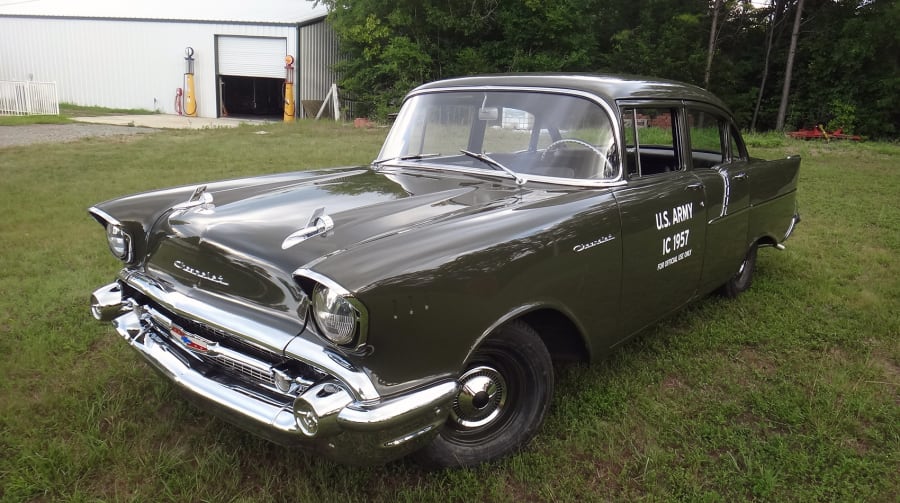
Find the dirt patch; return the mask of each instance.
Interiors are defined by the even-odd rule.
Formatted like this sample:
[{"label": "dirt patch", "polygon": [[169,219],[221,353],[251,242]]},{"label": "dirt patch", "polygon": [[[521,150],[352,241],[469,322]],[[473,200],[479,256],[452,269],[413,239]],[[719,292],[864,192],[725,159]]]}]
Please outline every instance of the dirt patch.
[{"label": "dirt patch", "polygon": [[665,377],[665,378],[660,384],[663,391],[671,391],[683,388],[685,387],[685,385],[678,376],[670,374]]},{"label": "dirt patch", "polygon": [[777,367],[776,363],[767,358],[754,349],[752,348],[744,348],[740,350],[735,359],[743,365],[754,371],[766,376],[772,375],[775,371]]},{"label": "dirt patch", "polygon": [[46,143],[58,143],[76,141],[80,139],[92,137],[120,137],[154,133],[160,131],[154,128],[90,124],[52,124],[9,126],[0,126],[0,148]]}]

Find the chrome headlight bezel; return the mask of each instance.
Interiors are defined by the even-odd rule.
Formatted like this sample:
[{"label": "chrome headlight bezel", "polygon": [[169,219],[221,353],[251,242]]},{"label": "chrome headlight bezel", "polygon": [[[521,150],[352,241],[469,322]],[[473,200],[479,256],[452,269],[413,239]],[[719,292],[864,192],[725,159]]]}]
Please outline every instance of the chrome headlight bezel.
[{"label": "chrome headlight bezel", "polygon": [[122,261],[129,262],[132,256],[132,238],[124,229],[121,225],[110,223],[106,224],[106,233],[109,249],[114,256]]},{"label": "chrome headlight bezel", "polygon": [[[308,319],[312,320],[312,331],[328,343],[332,345],[353,351],[362,349],[367,344],[369,318],[368,311],[364,304],[348,290],[329,277],[305,267],[301,267],[293,272],[293,277],[304,293],[306,298],[307,312]],[[326,301],[330,298],[332,304],[331,308],[341,308],[346,316],[350,317],[346,324],[350,329],[342,333],[332,330],[333,326],[323,314],[330,312]]]},{"label": "chrome headlight bezel", "polygon": [[341,347],[354,349],[363,346],[367,340],[368,322],[368,315],[367,310],[363,304],[345,289],[324,276],[305,271],[301,278],[309,295],[309,305],[310,317],[314,322],[316,330],[321,337],[332,344]]}]

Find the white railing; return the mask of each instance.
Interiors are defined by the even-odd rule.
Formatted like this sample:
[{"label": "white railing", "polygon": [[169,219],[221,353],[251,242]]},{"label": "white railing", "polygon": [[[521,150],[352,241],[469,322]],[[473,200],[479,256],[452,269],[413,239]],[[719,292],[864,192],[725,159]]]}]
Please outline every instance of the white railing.
[{"label": "white railing", "polygon": [[10,81],[0,81],[0,115],[59,115],[59,104],[56,82]]}]

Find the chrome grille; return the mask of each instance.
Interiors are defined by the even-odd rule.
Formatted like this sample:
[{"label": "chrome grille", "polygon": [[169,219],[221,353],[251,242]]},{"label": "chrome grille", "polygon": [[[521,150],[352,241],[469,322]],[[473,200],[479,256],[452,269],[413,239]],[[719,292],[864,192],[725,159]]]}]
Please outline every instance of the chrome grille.
[{"label": "chrome grille", "polygon": [[[199,322],[175,314],[148,301],[143,307],[145,318],[155,329],[155,331],[189,355],[209,366],[283,396],[285,392],[277,388],[273,367],[284,365],[285,360],[282,356],[250,344],[233,335]],[[300,362],[292,361],[290,365],[294,371],[290,373],[295,377],[289,394],[293,396],[304,391],[317,380],[325,376],[311,367]],[[182,340],[182,336],[190,337],[188,343]],[[206,351],[197,348],[209,348]]]},{"label": "chrome grille", "polygon": [[216,355],[211,358],[224,367],[243,374],[251,378],[265,383],[274,386],[274,378],[271,371],[266,372],[237,360],[221,355]]}]

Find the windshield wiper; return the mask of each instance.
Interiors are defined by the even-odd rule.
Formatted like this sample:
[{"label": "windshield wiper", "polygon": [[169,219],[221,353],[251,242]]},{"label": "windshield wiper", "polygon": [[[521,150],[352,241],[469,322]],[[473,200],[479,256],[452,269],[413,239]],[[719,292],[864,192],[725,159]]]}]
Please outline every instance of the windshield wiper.
[{"label": "windshield wiper", "polygon": [[443,154],[437,153],[428,153],[426,154],[413,154],[400,156],[396,157],[377,160],[372,162],[373,165],[379,167],[383,164],[390,162],[413,160],[419,160],[427,158],[436,157]]},{"label": "windshield wiper", "polygon": [[459,152],[479,160],[491,166],[503,171],[512,176],[515,180],[516,184],[520,186],[527,183],[527,179],[523,176],[517,173],[485,154],[473,152],[462,149]]}]

